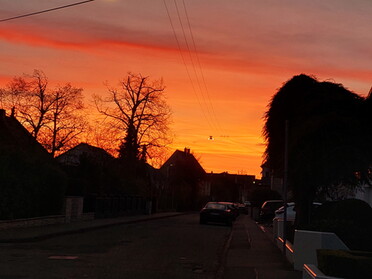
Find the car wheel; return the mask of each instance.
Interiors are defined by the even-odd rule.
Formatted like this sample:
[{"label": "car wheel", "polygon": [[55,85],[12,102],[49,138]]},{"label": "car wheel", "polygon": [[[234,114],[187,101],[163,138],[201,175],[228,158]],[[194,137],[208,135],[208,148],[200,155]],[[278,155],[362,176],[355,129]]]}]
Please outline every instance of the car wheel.
[{"label": "car wheel", "polygon": [[228,220],[226,223],[226,225],[231,227],[233,223],[233,221],[232,220]]},{"label": "car wheel", "polygon": [[206,224],[207,222],[205,219],[201,218],[200,219],[200,224]]}]

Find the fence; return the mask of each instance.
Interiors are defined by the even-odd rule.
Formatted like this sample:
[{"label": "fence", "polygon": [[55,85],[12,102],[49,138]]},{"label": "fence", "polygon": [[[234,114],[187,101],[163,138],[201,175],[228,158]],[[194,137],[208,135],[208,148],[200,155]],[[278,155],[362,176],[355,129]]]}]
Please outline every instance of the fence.
[{"label": "fence", "polygon": [[145,198],[138,196],[110,196],[106,197],[92,196],[87,196],[84,201],[84,212],[94,212],[96,218],[104,218],[121,216],[125,215],[144,214],[149,213],[148,202]]}]

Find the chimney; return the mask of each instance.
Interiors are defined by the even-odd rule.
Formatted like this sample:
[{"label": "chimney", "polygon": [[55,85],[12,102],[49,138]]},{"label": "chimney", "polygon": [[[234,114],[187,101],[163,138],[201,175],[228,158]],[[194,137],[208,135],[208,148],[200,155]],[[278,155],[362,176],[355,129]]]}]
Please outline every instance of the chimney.
[{"label": "chimney", "polygon": [[190,149],[185,147],[184,149],[184,153],[187,155],[190,154]]}]

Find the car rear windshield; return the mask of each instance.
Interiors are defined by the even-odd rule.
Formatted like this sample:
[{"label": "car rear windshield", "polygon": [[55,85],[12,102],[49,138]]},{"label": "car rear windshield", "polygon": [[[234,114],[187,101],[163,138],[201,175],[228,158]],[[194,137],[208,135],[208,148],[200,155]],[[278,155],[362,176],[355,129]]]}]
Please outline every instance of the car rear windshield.
[{"label": "car rear windshield", "polygon": [[208,209],[213,209],[224,210],[226,209],[226,205],[221,204],[209,203],[211,204],[207,204],[206,207]]}]

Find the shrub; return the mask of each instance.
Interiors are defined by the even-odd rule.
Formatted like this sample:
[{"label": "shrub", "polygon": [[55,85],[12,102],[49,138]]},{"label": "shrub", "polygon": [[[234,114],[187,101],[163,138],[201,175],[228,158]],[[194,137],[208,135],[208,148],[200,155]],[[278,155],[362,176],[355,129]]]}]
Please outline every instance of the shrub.
[{"label": "shrub", "polygon": [[372,253],[370,252],[353,251],[337,250],[319,249],[317,252],[318,264],[318,268],[325,274],[329,276],[333,276],[351,279],[370,278],[372,271]]},{"label": "shrub", "polygon": [[354,199],[349,200],[335,201],[326,203],[315,210],[312,221],[306,229],[327,232],[334,232],[351,250],[357,250],[372,251],[372,241],[370,241],[370,237],[372,234],[372,209],[365,201]]},{"label": "shrub", "polygon": [[51,158],[40,156],[36,154],[23,152],[19,150],[6,149],[0,149],[0,179],[1,183],[0,190],[0,219],[13,219],[34,217],[58,214],[61,213],[65,188],[65,175],[58,167]]}]

